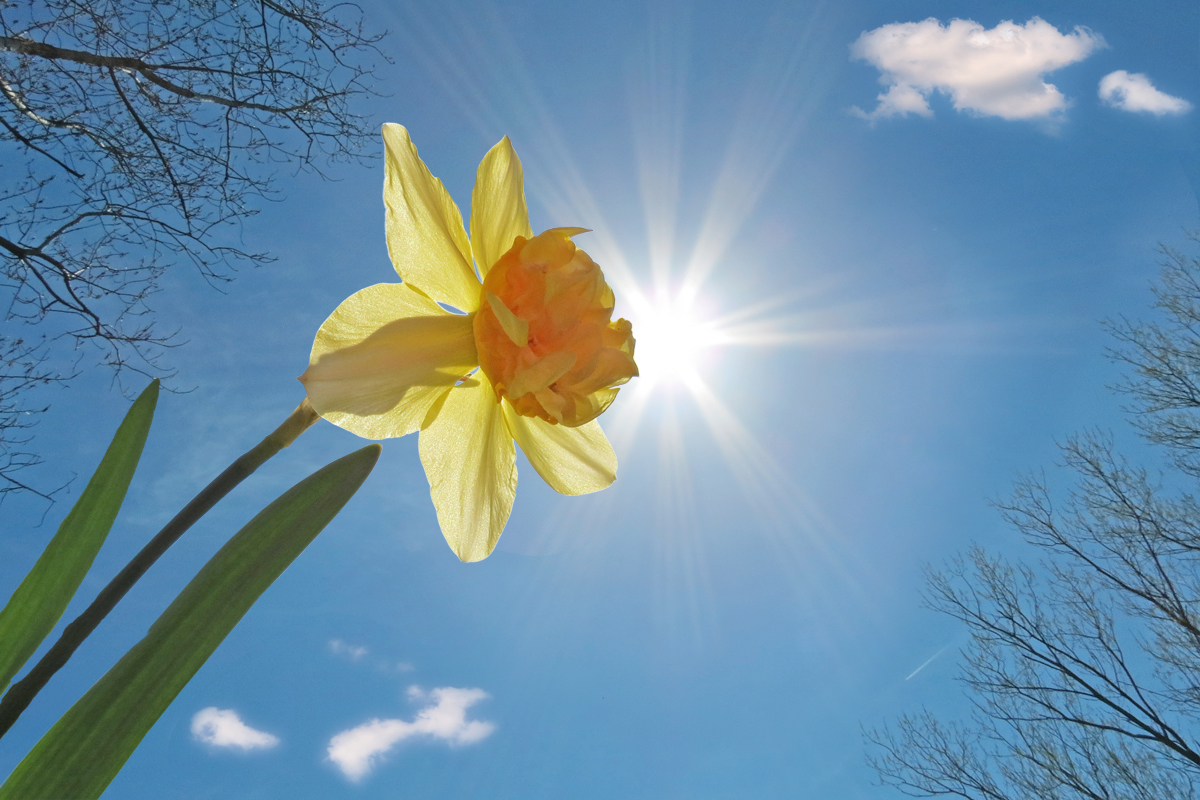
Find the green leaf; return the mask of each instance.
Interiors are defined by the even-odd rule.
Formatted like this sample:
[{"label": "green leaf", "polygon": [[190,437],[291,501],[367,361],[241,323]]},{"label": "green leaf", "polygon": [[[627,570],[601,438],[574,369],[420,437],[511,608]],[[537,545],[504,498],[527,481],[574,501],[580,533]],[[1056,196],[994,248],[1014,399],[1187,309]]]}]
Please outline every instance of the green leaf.
[{"label": "green leaf", "polygon": [[159,394],[159,382],[157,378],[143,391],[127,414],[90,481],[42,554],[0,613],[0,694],[6,689],[12,679],[58,622],[92,564],[111,528],[124,499],[143,450]]},{"label": "green leaf", "polygon": [[373,468],[381,448],[375,443],[327,465],[283,494],[254,518],[215,554],[151,627],[146,637],[125,654],[43,737],[0,787],[0,798],[59,798],[98,798],[168,706],[258,598],[349,501]]}]

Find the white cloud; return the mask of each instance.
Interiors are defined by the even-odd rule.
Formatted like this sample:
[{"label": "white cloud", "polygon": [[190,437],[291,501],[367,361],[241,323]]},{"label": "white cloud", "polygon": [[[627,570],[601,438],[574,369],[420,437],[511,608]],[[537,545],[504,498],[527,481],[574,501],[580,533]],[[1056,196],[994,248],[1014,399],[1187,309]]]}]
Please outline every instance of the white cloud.
[{"label": "white cloud", "polygon": [[357,662],[367,655],[369,651],[365,646],[353,646],[340,639],[334,639],[329,642],[330,651],[337,655],[345,655],[349,657],[351,661]]},{"label": "white cloud", "polygon": [[218,747],[238,748],[244,751],[256,749],[267,749],[278,745],[280,740],[274,735],[251,728],[243,722],[235,711],[208,707],[196,713],[192,719],[191,728],[192,735],[197,741]]},{"label": "white cloud", "polygon": [[954,19],[944,26],[932,17],[921,22],[893,23],[863,33],[851,46],[851,57],[869,62],[881,71],[880,83],[889,88],[878,96],[878,106],[868,113],[854,106],[851,112],[871,121],[913,113],[931,118],[928,97],[937,90],[950,96],[956,110],[1013,120],[1053,118],[1060,115],[1070,103],[1054,85],[1045,82],[1042,76],[1079,61],[1106,44],[1102,37],[1081,26],[1066,34],[1036,16],[1023,25],[1006,20],[988,31],[975,21]]},{"label": "white cloud", "polygon": [[1177,115],[1187,112],[1192,108],[1192,104],[1183,99],[1163,93],[1156,88],[1145,74],[1128,72],[1124,70],[1119,70],[1106,75],[1099,83],[1099,96],[1104,104],[1126,111],[1148,113],[1158,116],[1172,114]]},{"label": "white cloud", "polygon": [[452,746],[465,745],[483,740],[496,729],[493,723],[466,719],[466,709],[490,696],[481,689],[436,688],[426,694],[417,685],[408,689],[409,699],[415,702],[425,701],[427,705],[419,711],[413,721],[373,719],[361,725],[339,733],[331,739],[328,749],[329,757],[351,781],[359,781],[396,745],[409,738],[425,736],[444,741]]}]

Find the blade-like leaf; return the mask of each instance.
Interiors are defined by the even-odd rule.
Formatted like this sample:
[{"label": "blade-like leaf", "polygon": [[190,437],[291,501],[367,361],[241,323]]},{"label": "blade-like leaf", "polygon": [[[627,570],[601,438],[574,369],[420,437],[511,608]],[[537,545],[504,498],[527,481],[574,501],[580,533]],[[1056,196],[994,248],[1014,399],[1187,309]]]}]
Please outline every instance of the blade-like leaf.
[{"label": "blade-like leaf", "polygon": [[57,624],[105,540],[121,506],[140,458],[152,420],[159,392],[159,382],[156,378],[143,392],[127,414],[90,481],[42,554],[0,613],[0,693]]},{"label": "blade-like leaf", "polygon": [[373,468],[381,449],[376,443],[337,460],[297,484],[262,511],[217,552],[151,627],[148,633],[61,718],[21,762],[0,789],[0,798],[59,798],[98,798],[155,722],[262,593],[281,574],[351,498]]}]

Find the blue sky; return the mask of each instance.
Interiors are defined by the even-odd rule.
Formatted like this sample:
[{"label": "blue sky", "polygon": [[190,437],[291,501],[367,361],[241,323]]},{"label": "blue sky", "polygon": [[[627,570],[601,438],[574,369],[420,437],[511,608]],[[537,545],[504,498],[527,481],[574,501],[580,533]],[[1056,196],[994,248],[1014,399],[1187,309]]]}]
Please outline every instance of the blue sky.
[{"label": "blue sky", "polygon": [[[592,227],[579,242],[605,269],[642,345],[671,313],[707,325],[690,372],[675,353],[625,390],[602,421],[621,458],[617,484],[595,496],[560,498],[520,459],[517,504],[497,551],[481,564],[461,565],[441,539],[413,437],[386,442],[378,467],[355,499],[256,605],[150,733],[106,797],[888,798],[863,763],[862,729],[924,705],[953,716],[964,708],[954,677],[961,631],[920,607],[921,570],[975,544],[1023,552],[989,505],[1024,471],[1054,467],[1056,441],[1083,427],[1109,428],[1132,454],[1142,452],[1107,388],[1119,378],[1100,319],[1147,314],[1158,242],[1185,247],[1184,230],[1200,226],[1200,95],[1200,9],[1185,3],[868,2],[849,4],[442,3],[433,11],[366,2],[368,20],[390,31],[370,123],[400,122],[465,212],[478,159],[505,133],[523,159],[533,228]],[[190,343],[170,355],[182,394],[164,394],[131,495],[70,616],[207,480],[276,425],[304,396],[299,382],[316,329],[339,302],[361,287],[394,279],[383,239],[382,163],[333,169],[336,181],[283,176],[284,197],[245,225],[244,240],[279,256],[278,264],[242,273],[223,296],[180,268],[156,300],[163,319],[180,325]],[[0,748],[0,773],[6,773],[49,725],[128,648],[223,541],[280,491],[362,441],[322,421],[206,517],[156,566],[30,708]],[[49,476],[90,472],[129,403],[98,369],[53,402],[37,432]],[[67,510],[7,500],[0,543],[0,592],[15,587]],[[1006,20],[1018,25],[1024,61],[1000,45]],[[695,298],[689,312],[667,311],[680,294]]]}]

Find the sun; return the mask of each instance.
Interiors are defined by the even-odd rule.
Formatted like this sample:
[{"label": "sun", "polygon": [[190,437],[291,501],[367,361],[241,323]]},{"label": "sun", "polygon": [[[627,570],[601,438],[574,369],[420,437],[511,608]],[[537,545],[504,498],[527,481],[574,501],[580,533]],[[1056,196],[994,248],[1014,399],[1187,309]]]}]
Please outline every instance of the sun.
[{"label": "sun", "polygon": [[640,373],[640,381],[655,385],[678,383],[687,384],[697,380],[714,347],[720,343],[719,331],[714,324],[704,318],[693,303],[687,303],[677,296],[657,299],[639,298],[633,319],[636,338],[636,358]]}]

